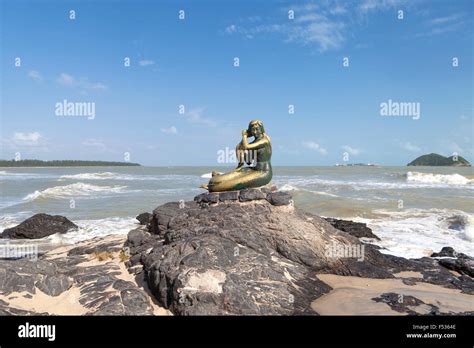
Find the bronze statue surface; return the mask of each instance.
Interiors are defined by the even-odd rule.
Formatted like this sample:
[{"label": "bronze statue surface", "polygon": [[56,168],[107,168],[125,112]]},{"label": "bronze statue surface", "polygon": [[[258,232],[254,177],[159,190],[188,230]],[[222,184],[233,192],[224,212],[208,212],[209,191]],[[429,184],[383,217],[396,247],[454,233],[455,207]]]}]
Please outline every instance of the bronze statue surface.
[{"label": "bronze statue surface", "polygon": [[[242,140],[236,147],[236,153],[239,163],[236,169],[230,172],[224,174],[213,172],[208,184],[201,185],[201,188],[205,188],[210,192],[216,192],[238,190],[263,186],[269,183],[272,178],[272,173],[271,160],[272,150],[270,137],[266,133],[262,121],[258,120],[254,120],[249,123],[248,129],[242,131]],[[255,138],[252,142],[248,143],[248,137]],[[249,165],[254,164],[254,166],[243,167],[245,163]]]}]

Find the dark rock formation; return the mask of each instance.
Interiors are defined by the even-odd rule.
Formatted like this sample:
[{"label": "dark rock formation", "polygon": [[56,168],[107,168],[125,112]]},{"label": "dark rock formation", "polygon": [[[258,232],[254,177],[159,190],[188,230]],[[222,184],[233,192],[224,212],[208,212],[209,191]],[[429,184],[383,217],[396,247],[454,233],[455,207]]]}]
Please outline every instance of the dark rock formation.
[{"label": "dark rock formation", "polygon": [[202,193],[194,198],[194,202],[201,203],[214,204],[220,202],[236,201],[245,202],[260,200],[266,200],[273,205],[278,206],[292,204],[291,195],[285,192],[277,192],[275,186],[269,186],[271,187],[254,188],[250,188],[237,191],[211,192]]},{"label": "dark rock formation", "polygon": [[443,247],[439,253],[433,253],[430,257],[444,257],[438,260],[439,264],[446,268],[471,277],[474,277],[474,258],[471,257],[465,254],[456,252],[452,247]]},{"label": "dark rock formation", "polygon": [[152,216],[152,214],[147,212],[146,212],[139,214],[136,218],[139,222],[140,225],[147,225],[149,223]]},{"label": "dark rock formation", "polygon": [[272,192],[267,195],[267,200],[273,205],[278,206],[287,205],[291,205],[292,203],[292,199],[291,195],[285,192]]},{"label": "dark rock formation", "polygon": [[429,314],[434,315],[440,315],[439,309],[435,306],[428,304],[428,305],[419,299],[412,296],[399,294],[391,292],[382,294],[378,297],[372,299],[373,301],[385,303],[390,306],[391,309],[401,313],[405,313],[411,315],[418,315],[418,313],[412,309],[421,305],[427,307],[424,311],[429,310]]},{"label": "dark rock formation", "polygon": [[[123,237],[115,236],[111,238],[99,239],[86,242],[63,253],[50,255],[46,253],[35,260],[31,259],[5,260],[0,260],[0,293],[12,300],[16,295],[34,299],[35,295],[40,291],[51,297],[57,297],[66,293],[67,304],[76,307],[83,307],[86,311],[85,315],[150,315],[154,313],[150,296],[137,283],[121,279],[121,270],[119,266],[119,254],[123,247]],[[57,313],[49,313],[29,311],[17,308],[14,303],[9,303],[0,300],[0,315],[44,315]],[[96,260],[96,256],[102,253],[106,254],[117,261],[112,263],[110,257],[90,265],[89,262]],[[78,314],[71,309],[71,314]]]},{"label": "dark rock formation", "polygon": [[325,220],[329,222],[332,226],[339,230],[343,231],[350,234],[355,237],[360,238],[370,238],[380,240],[380,238],[374,234],[373,234],[371,229],[367,227],[366,223],[360,223],[351,221],[332,218],[325,218]]},{"label": "dark rock formation", "polygon": [[65,217],[57,215],[54,216],[46,214],[37,214],[22,222],[21,224],[11,228],[5,229],[1,235],[2,238],[19,239],[36,239],[43,238],[50,235],[58,233],[65,233],[71,229],[75,229],[79,227]]},{"label": "dark rock formation", "polygon": [[[334,228],[326,220],[293,207],[291,196],[287,193],[251,189],[249,190],[200,194],[193,202],[167,203],[154,209],[148,232],[130,231],[126,245],[130,250],[131,256],[127,266],[145,274],[148,286],[160,304],[178,315],[221,314],[260,314],[267,315],[316,314],[310,307],[311,302],[332,289],[316,277],[316,273],[325,273],[372,278],[395,278],[394,274],[404,271],[421,272],[423,279],[404,279],[407,283],[424,282],[460,289],[467,293],[472,293],[473,280],[456,276],[440,265],[436,259],[428,258],[413,260],[382,254],[373,246],[361,243],[356,237],[378,238],[364,225],[340,220],[331,220],[338,227],[346,229],[349,233]],[[339,248],[348,255],[337,255]],[[363,253],[355,255],[354,250]]]}]

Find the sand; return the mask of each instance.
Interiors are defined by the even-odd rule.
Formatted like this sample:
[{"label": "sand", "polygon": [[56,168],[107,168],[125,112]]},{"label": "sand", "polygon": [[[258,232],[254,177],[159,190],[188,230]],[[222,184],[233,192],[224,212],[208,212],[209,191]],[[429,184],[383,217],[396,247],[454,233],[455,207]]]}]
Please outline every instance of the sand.
[{"label": "sand", "polygon": [[[426,303],[438,307],[440,311],[444,313],[453,312],[458,313],[468,311],[474,311],[474,296],[461,293],[460,290],[446,288],[436,285],[426,283],[418,282],[414,285],[407,285],[403,283],[401,279],[375,279],[333,275],[329,274],[317,274],[318,278],[333,288],[333,290],[314,301],[311,305],[311,308],[321,315],[405,315],[405,313],[400,313],[391,309],[389,305],[381,302],[376,302],[371,299],[382,295],[380,294],[391,292],[399,294],[412,296]],[[429,306],[419,305],[421,306],[409,307],[414,311],[420,314],[425,314],[429,312]],[[408,273],[417,273],[415,272],[403,272],[402,276],[414,277]]]}]

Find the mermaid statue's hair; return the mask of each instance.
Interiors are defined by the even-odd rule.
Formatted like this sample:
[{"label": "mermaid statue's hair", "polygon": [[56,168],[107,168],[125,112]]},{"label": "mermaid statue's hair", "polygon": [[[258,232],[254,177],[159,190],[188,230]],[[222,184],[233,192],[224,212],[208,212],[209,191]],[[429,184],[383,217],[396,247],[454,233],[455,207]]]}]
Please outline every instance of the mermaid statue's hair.
[{"label": "mermaid statue's hair", "polygon": [[261,134],[265,134],[265,131],[264,126],[262,121],[258,120],[252,120],[249,124],[248,126],[247,133],[250,134],[252,125],[255,124],[257,124],[259,126]]}]

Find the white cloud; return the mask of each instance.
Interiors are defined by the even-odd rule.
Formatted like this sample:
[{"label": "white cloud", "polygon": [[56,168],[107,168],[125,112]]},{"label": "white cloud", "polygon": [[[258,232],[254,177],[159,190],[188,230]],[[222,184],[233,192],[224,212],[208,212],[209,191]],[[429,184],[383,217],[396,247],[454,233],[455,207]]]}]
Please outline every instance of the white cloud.
[{"label": "white cloud", "polygon": [[361,151],[359,149],[355,148],[352,147],[348,145],[344,145],[343,147],[342,145],[342,150],[343,149],[347,152],[352,155],[359,155]]},{"label": "white cloud", "polygon": [[61,73],[57,80],[58,83],[64,86],[78,88],[82,90],[95,91],[100,91],[107,90],[107,86],[101,83],[97,82],[89,82],[88,78],[82,77],[78,79],[66,73]]},{"label": "white cloud", "polygon": [[194,108],[196,109],[192,109],[184,114],[184,115],[188,122],[195,124],[200,124],[205,125],[209,127],[214,127],[216,126],[216,122],[208,118],[203,117],[204,108]]},{"label": "white cloud", "polygon": [[[310,2],[300,5],[294,5],[280,9],[279,15],[261,22],[257,26],[250,21],[242,21],[239,25],[233,24],[226,27],[223,33],[228,34],[239,34],[249,39],[267,34],[278,34],[284,36],[286,42],[296,42],[305,45],[318,47],[321,52],[328,50],[340,48],[351,35],[351,30],[355,25],[360,24],[360,19],[373,12],[384,11],[405,3],[407,0],[367,0],[350,3],[335,0],[331,1]],[[289,10],[294,10],[294,19],[290,20],[287,15]]]},{"label": "white cloud", "polygon": [[37,81],[42,81],[43,79],[42,75],[37,71],[35,70],[31,70],[30,72],[29,70],[28,76],[34,80]]},{"label": "white cloud", "polygon": [[70,75],[65,73],[61,73],[58,79],[57,78],[58,83],[63,85],[70,86],[74,85],[75,81],[75,79]]},{"label": "white cloud", "polygon": [[433,25],[438,25],[453,22],[459,20],[460,17],[463,17],[459,14],[452,14],[452,15],[441,17],[434,18],[430,20],[429,19],[429,23]]},{"label": "white cloud", "polygon": [[237,26],[234,24],[231,25],[225,28],[225,32],[229,34],[231,33],[235,33],[237,30]]},{"label": "white cloud", "polygon": [[153,65],[156,63],[152,60],[141,60],[138,62],[140,66],[146,66]]},{"label": "white cloud", "polygon": [[415,36],[420,37],[431,36],[441,34],[458,30],[466,24],[465,18],[465,14],[461,13],[453,14],[441,17],[436,17],[430,19],[424,23],[426,28],[425,31]]},{"label": "white cloud", "polygon": [[161,128],[161,132],[168,134],[177,134],[178,132],[177,128],[174,126],[172,126],[168,128]]},{"label": "white cloud", "polygon": [[401,148],[411,152],[421,152],[421,148],[416,145],[413,144],[409,142],[405,142],[401,144]]},{"label": "white cloud", "polygon": [[372,11],[382,11],[402,5],[406,4],[408,2],[405,0],[365,0],[360,2],[359,1],[358,11],[362,14],[366,14]]},{"label": "white cloud", "polygon": [[101,141],[94,139],[87,139],[83,141],[82,141],[81,145],[84,146],[88,147],[92,147],[100,151],[105,151],[107,148],[105,144]]},{"label": "white cloud", "polygon": [[44,139],[39,132],[24,133],[20,132],[15,132],[12,140],[16,145],[23,146],[35,146],[40,144]]},{"label": "white cloud", "polygon": [[323,148],[318,144],[312,141],[306,141],[308,142],[303,142],[303,145],[304,147],[317,152],[321,154],[322,155],[326,155],[328,154],[327,150]]}]

